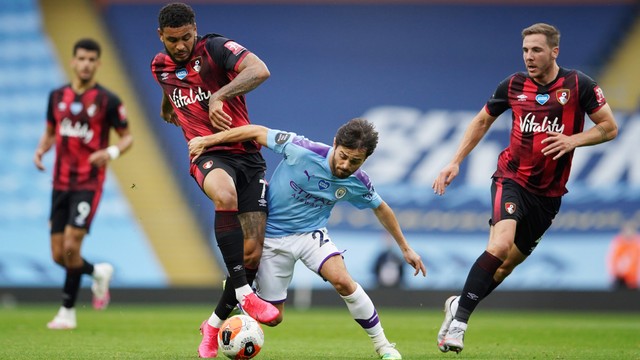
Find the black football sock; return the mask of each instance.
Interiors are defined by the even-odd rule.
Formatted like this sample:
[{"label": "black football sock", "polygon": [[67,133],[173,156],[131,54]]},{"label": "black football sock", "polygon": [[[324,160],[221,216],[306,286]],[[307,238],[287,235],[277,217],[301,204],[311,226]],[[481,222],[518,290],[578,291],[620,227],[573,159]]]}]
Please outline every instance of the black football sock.
[{"label": "black football sock", "polygon": [[227,319],[235,307],[238,303],[235,292],[235,289],[231,285],[229,276],[226,280],[222,295],[216,307],[215,312],[216,316],[222,320]]},{"label": "black football sock", "polygon": [[215,235],[224,261],[229,274],[229,278],[226,284],[225,288],[229,287],[233,290],[248,284],[247,282],[245,269],[243,264],[244,256],[244,238],[240,223],[237,215],[237,211],[215,211]]},{"label": "black football sock", "polygon": [[64,284],[62,298],[63,296],[63,303],[62,305],[66,308],[73,308],[76,302],[80,286],[82,273],[82,267],[78,268],[67,268],[65,282]]},{"label": "black football sock", "polygon": [[493,276],[503,261],[491,254],[485,251],[476,261],[471,268],[467,278],[460,297],[458,309],[454,318],[459,321],[467,323],[471,314],[490,289],[493,281]]},{"label": "black football sock", "polygon": [[88,275],[92,275],[94,271],[94,265],[88,262],[83,258],[83,264],[81,268],[81,273],[84,274]]},{"label": "black football sock", "polygon": [[496,282],[493,278],[490,286],[487,291],[483,297],[484,298],[485,298],[502,283],[500,282]]},{"label": "black football sock", "polygon": [[252,286],[253,282],[255,279],[257,274],[258,268],[251,268],[245,267],[246,276],[248,284],[251,286]]}]

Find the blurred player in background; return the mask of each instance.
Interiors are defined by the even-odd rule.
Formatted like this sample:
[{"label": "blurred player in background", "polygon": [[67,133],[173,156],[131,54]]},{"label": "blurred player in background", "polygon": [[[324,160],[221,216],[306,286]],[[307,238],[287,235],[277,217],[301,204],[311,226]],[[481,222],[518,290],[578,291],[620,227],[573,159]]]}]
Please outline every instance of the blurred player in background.
[{"label": "blurred player in background", "polygon": [[612,285],[615,290],[626,289],[633,290],[637,290],[640,285],[640,235],[637,231],[637,226],[634,221],[629,220],[623,226],[620,232],[612,240],[607,257],[607,266],[609,273],[612,278]]},{"label": "blurred player in background", "polygon": [[[82,241],[89,230],[101,198],[107,163],[117,158],[131,147],[133,138],[129,130],[124,107],[119,98],[96,82],[95,75],[100,65],[100,45],[92,39],[81,39],[74,45],[72,63],[73,77],[71,83],[52,91],[49,96],[46,129],[35,151],[34,162],[38,170],[45,171],[41,158],[55,144],[56,154],[53,172],[53,188],[50,221],[52,259],[66,269],[62,305],[54,319],[46,325],[51,329],[73,329],[77,327],[75,305],[83,274],[92,275],[93,308],[105,309],[110,301],[109,284],[113,274],[113,266],[107,263],[91,264],[81,256]],[[117,144],[109,146],[110,128],[115,129],[120,138]]]},{"label": "blurred player in background", "polygon": [[300,260],[310,269],[332,284],[345,302],[352,316],[371,338],[376,352],[383,359],[401,359],[401,355],[387,339],[372,301],[360,285],[352,279],[345,266],[342,253],[331,240],[326,226],[332,210],[338,201],[347,201],[360,209],[371,208],[381,224],[392,236],[401,250],[405,261],[414,267],[416,276],[420,271],[426,277],[426,269],[419,255],[410,247],[403,234],[392,209],[385,203],[374,189],[369,177],[360,167],[374,151],[378,141],[378,134],[373,125],[363,119],[353,119],[339,129],[334,140],[333,147],[311,141],[295,134],[253,125],[239,127],[207,137],[196,137],[189,142],[190,153],[196,162],[210,147],[225,143],[253,140],[284,156],[271,178],[268,195],[269,208],[263,254],[255,285],[258,296],[276,305],[279,311],[278,318],[266,325],[275,326],[283,320],[287,289],[292,279],[296,262]]},{"label": "blurred player in background", "polygon": [[[458,174],[461,163],[482,139],[498,116],[508,109],[512,109],[512,128],[509,146],[499,155],[497,169],[493,176],[492,188],[492,213],[488,246],[472,266],[461,294],[449,298],[445,303],[445,319],[437,336],[438,346],[441,351],[462,351],[464,335],[471,314],[482,299],[486,297],[521,263],[532,253],[560,209],[561,199],[565,193],[574,151],[577,147],[594,145],[609,141],[617,136],[617,124],[601,90],[594,80],[579,71],[559,67],[556,61],[559,54],[560,32],[551,25],[539,23],[522,30],[523,57],[527,72],[515,73],[501,82],[485,106],[471,121],[452,160],[439,174],[432,185],[436,195],[443,195],[446,188]],[[596,126],[583,132],[585,112]]]},{"label": "blurred player in background", "polygon": [[[158,35],[166,50],[153,57],[151,68],[154,77],[163,90],[161,116],[164,120],[181,128],[186,141],[250,123],[244,94],[256,88],[270,76],[267,66],[254,54],[236,42],[217,34],[198,36],[194,12],[190,6],[182,3],[171,3],[160,9]],[[247,314],[261,322],[272,322],[279,313],[275,307],[257,297],[250,286],[256,274],[262,250],[267,209],[265,172],[266,164],[260,152],[260,145],[254,141],[230,142],[212,147],[195,162],[191,163],[190,173],[205,194],[213,201],[215,208],[215,236],[228,272],[222,297],[210,318],[201,324],[202,340],[198,350],[200,357],[207,358],[216,357],[218,348],[217,339],[218,329],[238,303]]]}]

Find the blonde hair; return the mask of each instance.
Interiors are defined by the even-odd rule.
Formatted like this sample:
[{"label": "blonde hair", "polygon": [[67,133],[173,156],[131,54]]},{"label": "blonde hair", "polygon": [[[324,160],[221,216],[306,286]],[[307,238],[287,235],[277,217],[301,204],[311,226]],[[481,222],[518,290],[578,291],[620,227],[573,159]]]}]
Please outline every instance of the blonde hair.
[{"label": "blonde hair", "polygon": [[525,36],[536,34],[540,34],[545,35],[547,40],[547,44],[552,48],[559,46],[560,38],[560,34],[559,30],[555,27],[551,25],[544,23],[536,23],[522,30],[522,38],[527,37]]}]

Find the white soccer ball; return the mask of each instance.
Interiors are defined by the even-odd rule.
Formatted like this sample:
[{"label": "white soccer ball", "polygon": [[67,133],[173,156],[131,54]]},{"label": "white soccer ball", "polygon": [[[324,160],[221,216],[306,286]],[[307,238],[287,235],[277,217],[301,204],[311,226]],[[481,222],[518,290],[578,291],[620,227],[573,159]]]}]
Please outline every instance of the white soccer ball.
[{"label": "white soccer ball", "polygon": [[220,351],[227,357],[231,359],[250,359],[256,356],[262,348],[264,343],[264,334],[260,324],[255,320],[249,316],[245,315],[236,315],[227,319],[222,325],[218,334],[218,342]]}]

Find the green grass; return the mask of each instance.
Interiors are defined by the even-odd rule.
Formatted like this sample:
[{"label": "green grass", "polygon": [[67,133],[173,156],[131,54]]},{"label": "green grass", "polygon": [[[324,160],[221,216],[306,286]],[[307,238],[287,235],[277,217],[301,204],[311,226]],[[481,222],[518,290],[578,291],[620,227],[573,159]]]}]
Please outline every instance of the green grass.
[{"label": "green grass", "polygon": [[[395,343],[405,359],[640,359],[640,313],[596,313],[504,312],[480,310],[474,314],[465,338],[465,350],[459,355],[452,353],[442,354],[437,350],[435,339],[443,314],[435,310],[417,310],[380,308],[379,313],[388,338]],[[0,309],[0,359],[196,359],[200,337],[197,329],[201,321],[210,314],[214,306],[175,305],[167,306],[150,306],[115,304],[103,312],[94,311],[88,307],[82,307],[77,310],[79,328],[72,331],[51,331],[45,325],[57,310],[57,305],[28,305]],[[345,307],[318,308],[307,311],[287,310],[284,322],[276,328],[264,327],[266,340],[258,359],[376,359],[373,348],[366,335],[350,317]]]}]

